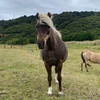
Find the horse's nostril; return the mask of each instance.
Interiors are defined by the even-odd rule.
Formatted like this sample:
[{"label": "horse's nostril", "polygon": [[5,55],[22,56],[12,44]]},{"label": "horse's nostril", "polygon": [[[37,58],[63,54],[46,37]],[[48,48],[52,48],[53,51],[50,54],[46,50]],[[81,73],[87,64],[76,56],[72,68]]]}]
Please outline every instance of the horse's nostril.
[{"label": "horse's nostril", "polygon": [[44,41],[39,41],[37,42],[39,49],[44,49]]}]

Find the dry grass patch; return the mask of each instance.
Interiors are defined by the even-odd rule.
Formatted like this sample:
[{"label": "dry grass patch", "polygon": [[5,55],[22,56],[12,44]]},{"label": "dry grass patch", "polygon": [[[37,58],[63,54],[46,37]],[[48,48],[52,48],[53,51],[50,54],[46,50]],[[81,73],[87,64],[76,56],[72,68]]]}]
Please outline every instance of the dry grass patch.
[{"label": "dry grass patch", "polygon": [[42,61],[40,57],[40,52],[37,48],[36,50],[36,45],[27,45],[22,48],[23,49],[17,48],[18,49],[12,48],[6,48],[6,49],[2,47],[0,49],[0,100],[99,100],[100,96],[100,65],[94,64],[93,63],[91,67],[89,67],[89,72],[87,73],[84,67],[84,71],[82,72],[80,68],[81,60],[80,54],[82,50],[87,49],[94,50],[99,52],[100,50],[99,46],[90,44],[68,44],[68,48],[69,52],[68,60],[64,63],[62,77],[63,75],[62,87],[63,85],[63,90],[65,94],[63,97],[58,97],[57,92],[58,85],[54,82],[54,67],[52,68],[53,72],[52,76],[53,76],[52,86],[53,88],[53,95],[50,97],[46,94],[48,86],[47,79],[47,74]]}]

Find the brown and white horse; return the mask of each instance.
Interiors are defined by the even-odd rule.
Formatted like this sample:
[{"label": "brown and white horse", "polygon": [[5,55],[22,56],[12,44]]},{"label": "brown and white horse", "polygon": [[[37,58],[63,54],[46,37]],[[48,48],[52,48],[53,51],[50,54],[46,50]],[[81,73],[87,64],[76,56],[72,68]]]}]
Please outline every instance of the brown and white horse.
[{"label": "brown and white horse", "polygon": [[46,14],[41,14],[37,13],[36,15],[37,21],[36,25],[37,39],[37,44],[39,48],[40,50],[41,48],[41,56],[44,63],[45,67],[47,71],[48,77],[48,82],[49,86],[47,94],[50,95],[52,94],[52,88],[51,84],[52,78],[52,66],[55,66],[55,75],[56,73],[55,81],[59,83],[59,89],[58,94],[61,95],[63,94],[61,82],[62,82],[62,78],[61,73],[63,64],[67,58],[68,54],[68,51],[61,37],[61,35],[59,31],[57,31],[53,24],[52,20],[51,19],[51,15],[50,13]]},{"label": "brown and white horse", "polygon": [[81,71],[83,71],[83,64],[85,64],[86,70],[88,72],[87,64],[89,66],[91,65],[87,63],[89,62],[89,61],[93,63],[97,63],[100,64],[100,53],[95,53],[91,51],[87,50],[86,50],[82,52],[81,55],[82,60],[81,67]]}]

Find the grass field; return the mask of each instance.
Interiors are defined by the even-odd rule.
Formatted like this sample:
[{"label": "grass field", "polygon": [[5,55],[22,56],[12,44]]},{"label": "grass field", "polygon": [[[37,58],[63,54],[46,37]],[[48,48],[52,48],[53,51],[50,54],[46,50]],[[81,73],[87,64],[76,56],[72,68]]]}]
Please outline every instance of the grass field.
[{"label": "grass field", "polygon": [[62,76],[63,78],[62,83],[64,95],[63,97],[60,97],[57,95],[58,91],[58,84],[55,83],[54,78],[54,67],[52,67],[53,74],[52,72],[53,81],[52,79],[53,95],[51,96],[46,95],[48,86],[47,79],[47,74],[42,61],[40,57],[40,52],[37,48],[36,50],[36,45],[28,45],[21,47],[23,48],[17,47],[16,46],[13,48],[8,47],[4,48],[1,44],[0,49],[0,100],[100,100],[100,65],[96,64],[90,64],[93,66],[89,67],[89,72],[86,72],[86,70],[84,67],[84,71],[81,71],[80,67],[81,61],[80,54],[82,50],[87,49],[91,50],[95,52],[100,52],[100,44],[95,45],[91,43],[66,43],[68,48],[69,54],[67,61],[64,64],[62,72]]}]

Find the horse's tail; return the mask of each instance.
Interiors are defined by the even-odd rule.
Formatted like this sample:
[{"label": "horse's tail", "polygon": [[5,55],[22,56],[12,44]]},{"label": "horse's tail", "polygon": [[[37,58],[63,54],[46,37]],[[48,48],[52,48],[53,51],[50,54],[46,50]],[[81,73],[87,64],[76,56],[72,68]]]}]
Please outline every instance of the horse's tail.
[{"label": "horse's tail", "polygon": [[85,58],[84,60],[83,53],[85,52],[82,52],[81,55],[81,57],[84,63],[86,63]]},{"label": "horse's tail", "polygon": [[83,61],[86,65],[91,66],[90,64],[86,63],[86,62],[83,55],[84,52],[82,52],[81,55],[81,57]]}]

